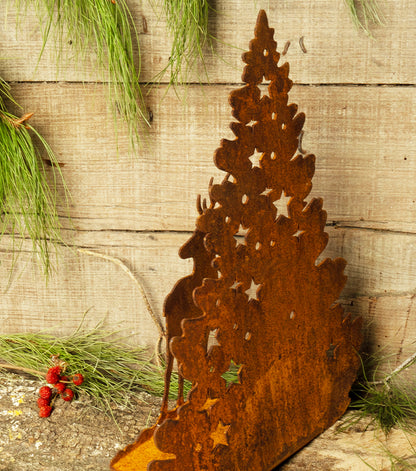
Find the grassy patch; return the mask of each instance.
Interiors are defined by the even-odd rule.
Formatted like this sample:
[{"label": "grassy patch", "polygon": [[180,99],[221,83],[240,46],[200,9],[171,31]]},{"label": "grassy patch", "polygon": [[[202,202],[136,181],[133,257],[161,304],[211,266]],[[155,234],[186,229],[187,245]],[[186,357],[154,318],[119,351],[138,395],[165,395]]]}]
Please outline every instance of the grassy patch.
[{"label": "grassy patch", "polygon": [[[399,427],[410,432],[416,432],[416,384],[410,380],[406,381],[401,377],[401,373],[413,366],[416,362],[416,354],[413,354],[393,371],[389,374],[385,375],[382,379],[376,379],[377,373],[377,369],[374,365],[375,359],[371,356],[366,362],[362,361],[362,369],[359,380],[353,385],[351,408],[355,412],[352,416],[343,426],[348,426],[359,421],[364,418],[370,418],[372,423],[378,427],[387,435],[393,427]],[[368,371],[373,371],[371,377],[369,377]]]},{"label": "grassy patch", "polygon": [[[144,391],[156,396],[162,396],[164,389],[164,379],[162,369],[153,364],[146,349],[140,347],[134,348],[124,345],[121,338],[114,340],[115,332],[105,332],[99,324],[96,328],[89,330],[80,329],[68,336],[59,338],[47,333],[28,333],[8,335],[0,335],[0,361],[7,362],[2,368],[22,370],[42,379],[51,365],[51,359],[52,355],[58,355],[59,359],[69,364],[65,372],[69,375],[81,372],[85,378],[85,382],[77,388],[91,397],[99,408],[108,412],[111,408],[112,403],[129,407],[133,393]],[[172,398],[176,398],[177,391],[176,384],[177,375],[174,374],[172,389]]]}]

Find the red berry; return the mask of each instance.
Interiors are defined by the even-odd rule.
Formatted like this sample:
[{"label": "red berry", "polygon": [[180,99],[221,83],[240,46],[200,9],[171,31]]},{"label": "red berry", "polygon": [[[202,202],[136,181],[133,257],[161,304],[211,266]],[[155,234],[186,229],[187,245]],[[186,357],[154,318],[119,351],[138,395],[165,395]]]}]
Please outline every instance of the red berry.
[{"label": "red berry", "polygon": [[49,371],[46,375],[46,381],[50,384],[56,384],[58,382],[60,378],[58,374],[54,373],[49,373]]},{"label": "red berry", "polygon": [[39,399],[38,397],[37,403],[39,408],[46,407],[44,406],[49,406],[50,402],[50,400],[45,398],[40,397]]},{"label": "red berry", "polygon": [[49,417],[51,413],[52,409],[52,407],[48,405],[46,405],[41,407],[40,406],[39,415],[41,417]]},{"label": "red berry", "polygon": [[48,372],[51,372],[55,373],[60,374],[61,370],[61,367],[59,366],[54,366],[50,368],[49,368]]},{"label": "red berry", "polygon": [[60,372],[61,370],[59,366],[54,366],[56,367],[51,367],[48,371],[46,375],[46,381],[50,384],[55,384],[59,381],[60,377]]},{"label": "red berry", "polygon": [[66,385],[64,383],[60,382],[59,382],[54,385],[54,386],[58,391],[60,393],[64,393],[62,392],[66,389]]},{"label": "red berry", "polygon": [[50,400],[52,395],[52,391],[50,387],[46,386],[42,386],[39,391],[39,395],[40,397],[48,400],[48,401]]},{"label": "red berry", "polygon": [[63,382],[69,382],[69,377],[67,376],[61,376],[60,381]]},{"label": "red berry", "polygon": [[78,386],[82,384],[84,380],[84,379],[83,375],[79,373],[74,375],[73,376],[72,380],[74,384]]},{"label": "red berry", "polygon": [[64,390],[62,394],[62,398],[66,401],[72,401],[72,400],[74,396],[74,392],[70,389],[68,388]]}]

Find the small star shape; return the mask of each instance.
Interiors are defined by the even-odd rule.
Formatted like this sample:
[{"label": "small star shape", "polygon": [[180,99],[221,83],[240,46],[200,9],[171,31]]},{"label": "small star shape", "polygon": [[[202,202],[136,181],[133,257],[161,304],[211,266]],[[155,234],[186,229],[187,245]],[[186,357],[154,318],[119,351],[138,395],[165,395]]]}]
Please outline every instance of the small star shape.
[{"label": "small star shape", "polygon": [[272,203],[276,207],[277,211],[277,218],[281,215],[285,216],[285,217],[289,218],[288,211],[288,205],[289,201],[291,198],[290,196],[288,197],[283,194],[285,193],[282,193],[281,197],[277,200]]},{"label": "small star shape", "polygon": [[201,412],[206,411],[208,415],[209,414],[212,408],[219,400],[219,398],[213,398],[215,399],[207,398],[206,401],[202,407],[202,408],[198,410]]},{"label": "small star shape", "polygon": [[233,360],[231,360],[229,369],[220,376],[226,381],[226,385],[227,389],[231,384],[240,384],[238,373],[240,372],[241,368],[241,364],[239,365],[235,364]]},{"label": "small star shape", "polygon": [[268,85],[270,84],[266,83],[268,84],[263,84],[262,86],[258,87],[260,91],[260,100],[265,96],[269,97],[268,90]]},{"label": "small star shape", "polygon": [[230,288],[231,289],[232,289],[236,290],[241,284],[242,283],[236,280]]},{"label": "small star shape", "polygon": [[261,284],[256,284],[252,278],[251,284],[248,290],[245,291],[249,298],[249,300],[253,299],[257,299],[257,289],[260,285]]},{"label": "small star shape", "polygon": [[244,229],[242,225],[240,224],[238,232],[233,236],[236,241],[237,241],[238,245],[246,245],[245,241],[245,237],[248,231],[248,229]]},{"label": "small star shape", "polygon": [[213,441],[213,448],[214,448],[219,445],[229,446],[228,440],[228,436],[227,435],[230,428],[231,424],[225,424],[220,420],[215,431],[211,433],[211,437]]},{"label": "small star shape", "polygon": [[252,164],[252,168],[256,167],[260,168],[260,163],[263,153],[258,152],[254,152],[252,156],[249,157],[249,159]]}]

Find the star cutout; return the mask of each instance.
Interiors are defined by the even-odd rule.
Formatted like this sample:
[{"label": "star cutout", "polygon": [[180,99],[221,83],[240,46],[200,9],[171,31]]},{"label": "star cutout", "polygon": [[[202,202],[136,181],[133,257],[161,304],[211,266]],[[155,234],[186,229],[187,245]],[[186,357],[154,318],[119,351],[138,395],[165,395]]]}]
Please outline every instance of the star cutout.
[{"label": "star cutout", "polygon": [[268,84],[262,84],[262,85],[258,87],[260,91],[260,100],[265,96],[269,97],[268,92],[268,85],[270,84],[266,83]]},{"label": "star cutout", "polygon": [[242,283],[236,280],[230,288],[231,289],[232,289],[236,290],[241,284]]},{"label": "star cutout", "polygon": [[261,284],[256,284],[252,278],[251,284],[249,289],[244,292],[249,296],[249,300],[253,299],[257,299],[257,289],[260,285]]},{"label": "star cutout", "polygon": [[217,337],[218,328],[214,330],[211,330],[209,333],[208,339],[208,343],[207,347],[208,349],[214,346],[216,346],[220,345],[216,337]]},{"label": "star cutout", "polygon": [[266,188],[260,195],[269,196],[273,191],[274,190],[270,188]]},{"label": "star cutout", "polygon": [[248,232],[248,229],[244,229],[242,225],[240,223],[239,229],[237,233],[233,235],[234,238],[239,245],[246,245],[245,241],[245,237]]},{"label": "star cutout", "polygon": [[293,235],[296,237],[298,237],[306,231],[302,230],[299,230]]},{"label": "star cutout", "polygon": [[249,159],[252,164],[252,168],[256,167],[260,168],[260,162],[263,155],[263,153],[255,151],[252,156],[249,157]]},{"label": "star cutout", "polygon": [[219,398],[213,398],[215,399],[207,398],[206,402],[204,404],[201,409],[198,410],[201,412],[206,411],[208,415],[210,413],[211,409],[219,400]]},{"label": "star cutout", "polygon": [[214,448],[219,445],[229,446],[227,434],[231,426],[231,424],[224,424],[220,419],[219,422],[215,431],[211,433],[211,437],[213,441],[213,448]]},{"label": "star cutout", "polygon": [[277,200],[272,203],[276,207],[277,211],[277,218],[281,215],[285,216],[285,217],[289,218],[288,211],[288,204],[291,198],[289,195],[289,197],[282,193],[281,197]]},{"label": "star cutout", "polygon": [[226,385],[227,389],[231,384],[240,384],[238,373],[241,369],[241,365],[236,365],[232,359],[230,363],[229,369],[220,376],[226,381]]}]

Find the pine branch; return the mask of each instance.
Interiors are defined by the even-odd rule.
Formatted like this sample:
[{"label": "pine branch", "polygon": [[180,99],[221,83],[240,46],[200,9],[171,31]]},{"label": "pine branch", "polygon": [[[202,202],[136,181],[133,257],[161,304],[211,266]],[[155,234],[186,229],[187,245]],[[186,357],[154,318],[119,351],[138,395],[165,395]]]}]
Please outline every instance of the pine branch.
[{"label": "pine branch", "polygon": [[367,369],[374,368],[372,361],[372,357],[366,362],[362,361],[362,378],[353,388],[352,393],[355,398],[351,403],[351,407],[354,411],[352,417],[346,420],[342,426],[345,429],[364,418],[368,417],[381,428],[382,431],[387,435],[393,427],[398,426],[406,430],[416,431],[416,403],[415,384],[400,381],[398,377],[401,373],[416,363],[416,352],[415,352],[390,373],[380,380],[376,380],[372,381],[368,379]]},{"label": "pine branch", "polygon": [[41,377],[45,376],[45,373],[41,372],[41,371],[29,368],[27,368],[20,366],[10,364],[6,363],[0,363],[0,369],[4,369],[16,371],[20,371],[26,373],[39,377]]},{"label": "pine branch", "polygon": [[[142,390],[158,397],[163,394],[164,384],[162,369],[153,364],[146,349],[141,347],[132,348],[124,344],[119,332],[112,332],[104,331],[100,322],[94,329],[85,330],[80,327],[71,335],[64,337],[58,337],[45,333],[29,333],[6,335],[0,335],[0,369],[21,371],[35,376],[41,379],[45,379],[45,373],[52,364],[51,357],[56,356],[67,364],[66,374],[83,373],[85,381],[79,389],[93,398],[96,405],[105,411],[111,413],[111,403],[127,406],[131,405],[132,394]],[[173,387],[172,398],[178,392]]]},{"label": "pine branch", "polygon": [[[103,80],[108,80],[108,96],[113,105],[114,121],[116,122],[117,114],[121,115],[128,128],[132,149],[141,144],[143,131],[149,125],[148,116],[144,101],[139,79],[140,71],[140,50],[137,31],[127,4],[125,0],[112,1],[108,0],[35,0],[15,0],[20,11],[22,2],[28,4],[34,4],[39,16],[43,39],[43,44],[39,59],[42,55],[47,42],[52,33],[57,42],[57,60],[62,61],[62,45],[70,40],[73,49],[79,58],[83,59],[91,46],[95,52],[99,69]],[[134,63],[133,51],[137,49],[139,56],[139,64],[137,68]]]},{"label": "pine branch", "polygon": [[[0,78],[0,218],[1,224],[0,237],[10,231],[13,239],[13,249],[16,249],[15,242],[15,235],[20,234],[22,242],[27,235],[32,240],[34,253],[38,254],[46,276],[50,271],[50,241],[56,249],[58,243],[63,243],[60,233],[60,225],[56,208],[57,195],[56,182],[58,178],[62,181],[65,192],[66,188],[57,159],[49,145],[36,129],[27,122],[34,113],[27,113],[19,117],[7,111],[5,99],[18,106],[10,93],[10,86]],[[47,161],[51,162],[53,178],[52,188],[48,184],[41,153],[46,153]]]},{"label": "pine branch", "polygon": [[397,375],[415,363],[416,363],[416,352],[409,357],[404,361],[396,368],[382,380],[374,381],[369,384],[373,385],[382,385],[382,384],[386,385]]}]

